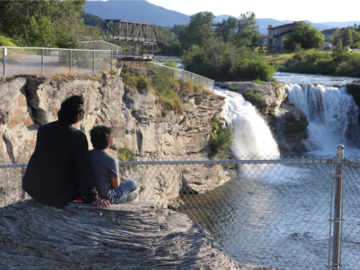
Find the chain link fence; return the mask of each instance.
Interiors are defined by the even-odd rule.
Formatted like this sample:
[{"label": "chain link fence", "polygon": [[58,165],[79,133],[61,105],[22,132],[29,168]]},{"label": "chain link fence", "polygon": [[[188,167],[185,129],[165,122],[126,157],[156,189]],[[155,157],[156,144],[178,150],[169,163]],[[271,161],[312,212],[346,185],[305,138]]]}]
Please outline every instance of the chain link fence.
[{"label": "chain link fence", "polygon": [[122,65],[132,66],[133,67],[140,68],[144,68],[152,70],[163,73],[167,76],[170,77],[177,79],[183,79],[186,81],[191,81],[195,84],[202,86],[206,89],[214,91],[215,87],[215,81],[205,77],[190,72],[182,69],[179,69],[165,66],[157,63],[151,62],[128,62],[124,61],[126,62],[122,62]]},{"label": "chain link fence", "polygon": [[83,73],[90,73],[101,72],[102,70],[111,71],[115,63],[112,59],[112,50],[92,50],[70,49],[48,48],[26,47],[0,47],[0,73],[3,76],[10,76],[16,74],[33,74],[66,73],[70,72]]},{"label": "chain link fence", "polygon": [[[129,162],[120,162],[121,180],[134,179],[138,182],[138,201],[155,203],[184,213],[209,231],[216,242],[235,260],[243,263],[281,269],[355,269],[359,269],[360,263],[359,251],[360,245],[360,162],[344,159],[337,163],[335,159],[311,158],[265,159],[261,158],[248,160],[244,159],[235,161],[205,160],[172,160],[164,161],[148,160]],[[25,197],[21,190],[21,178],[24,172],[25,164],[17,166],[13,165],[0,166],[1,175],[0,184],[1,205],[5,206]],[[339,201],[337,195],[338,191],[339,165],[342,170],[340,174],[343,185],[343,195],[340,218],[336,218],[336,206]],[[340,243],[340,261],[334,261],[334,249],[336,245],[336,224],[340,225],[341,230]]]}]

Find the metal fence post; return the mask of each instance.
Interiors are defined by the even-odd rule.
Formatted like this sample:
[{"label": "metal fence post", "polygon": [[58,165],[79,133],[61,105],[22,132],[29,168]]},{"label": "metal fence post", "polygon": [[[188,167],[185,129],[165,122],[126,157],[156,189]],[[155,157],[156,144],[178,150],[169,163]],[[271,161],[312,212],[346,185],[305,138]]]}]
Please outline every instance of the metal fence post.
[{"label": "metal fence post", "polygon": [[94,74],[95,70],[95,51],[93,51],[93,64],[92,71]]},{"label": "metal fence post", "polygon": [[[44,73],[44,50],[42,47],[41,65],[41,73]],[[59,52],[59,61],[60,59],[60,50]]]},{"label": "metal fence post", "polygon": [[110,61],[111,69],[110,69],[112,72],[113,68],[113,49],[111,49],[111,63]]},{"label": "metal fence post", "polygon": [[333,245],[332,264],[331,269],[341,270],[341,240],[342,216],[342,210],[343,188],[343,174],[344,146],[342,145],[338,145],[337,148],[336,174],[335,193],[334,209],[333,228],[334,228],[333,233]]},{"label": "metal fence post", "polygon": [[175,80],[176,75],[175,77],[175,69],[173,69],[173,77]]},{"label": "metal fence post", "polygon": [[70,61],[69,65],[70,69],[70,72],[72,72],[72,50],[70,50]]},{"label": "metal fence post", "polygon": [[3,48],[3,75],[5,78],[6,74],[6,58],[7,48]]}]

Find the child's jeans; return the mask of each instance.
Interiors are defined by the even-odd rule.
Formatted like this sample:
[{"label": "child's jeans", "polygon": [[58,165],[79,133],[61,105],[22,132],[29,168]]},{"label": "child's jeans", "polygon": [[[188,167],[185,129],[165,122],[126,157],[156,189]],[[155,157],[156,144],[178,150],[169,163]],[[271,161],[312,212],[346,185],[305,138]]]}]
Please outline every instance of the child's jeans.
[{"label": "child's jeans", "polygon": [[108,195],[108,199],[110,203],[111,204],[115,204],[121,199],[132,192],[132,191],[136,190],[137,186],[136,182],[135,181],[131,179],[132,180],[127,180],[121,183],[119,187],[115,188],[109,190]]},{"label": "child's jeans", "polygon": [[[136,190],[137,186],[136,182],[134,180],[130,179],[131,180],[127,180],[121,183],[119,187],[115,188],[109,190],[108,193],[107,199],[109,200],[110,204],[115,204],[121,199],[133,191]],[[91,204],[91,200],[90,202],[86,197],[82,196],[81,197],[81,198],[84,203]]]}]

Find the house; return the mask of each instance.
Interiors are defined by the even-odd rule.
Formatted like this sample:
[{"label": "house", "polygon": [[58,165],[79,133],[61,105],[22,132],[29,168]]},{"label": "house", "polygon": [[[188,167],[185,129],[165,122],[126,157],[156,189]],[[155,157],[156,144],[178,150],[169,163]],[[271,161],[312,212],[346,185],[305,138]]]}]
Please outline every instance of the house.
[{"label": "house", "polygon": [[268,41],[267,48],[268,46],[268,51],[279,51],[284,49],[284,44],[283,42],[286,36],[286,34],[289,34],[295,32],[297,25],[300,22],[294,22],[292,23],[278,26],[274,27],[270,24],[269,23],[268,30],[268,38],[267,36]]}]

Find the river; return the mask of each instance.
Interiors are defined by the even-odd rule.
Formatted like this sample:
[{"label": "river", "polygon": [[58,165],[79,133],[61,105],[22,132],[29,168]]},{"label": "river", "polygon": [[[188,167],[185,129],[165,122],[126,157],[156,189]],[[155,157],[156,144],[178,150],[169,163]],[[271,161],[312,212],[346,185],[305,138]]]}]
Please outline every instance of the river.
[{"label": "river", "polygon": [[[324,164],[280,165],[244,165],[238,168],[238,176],[225,184],[210,192],[198,195],[182,196],[185,203],[180,210],[210,231],[214,238],[235,260],[251,264],[286,269],[326,269],[331,240],[329,236],[332,181],[331,173],[334,173],[334,165]],[[359,127],[358,122],[359,110],[352,97],[346,93],[345,84],[355,79],[345,78],[296,74],[276,73],[277,80],[287,84],[286,88],[290,101],[305,112],[309,120],[309,152],[305,155],[309,158],[335,158],[337,144],[345,144],[347,156],[359,158]],[[226,97],[227,102],[223,114],[228,124],[233,125],[235,130],[233,148],[233,152],[239,160],[248,157],[254,159],[281,159],[277,146],[267,125],[255,111],[254,107],[243,99],[240,94],[217,88],[217,93]],[[342,261],[343,269],[360,269],[360,169],[345,165],[344,194],[344,219],[342,253]]]}]

